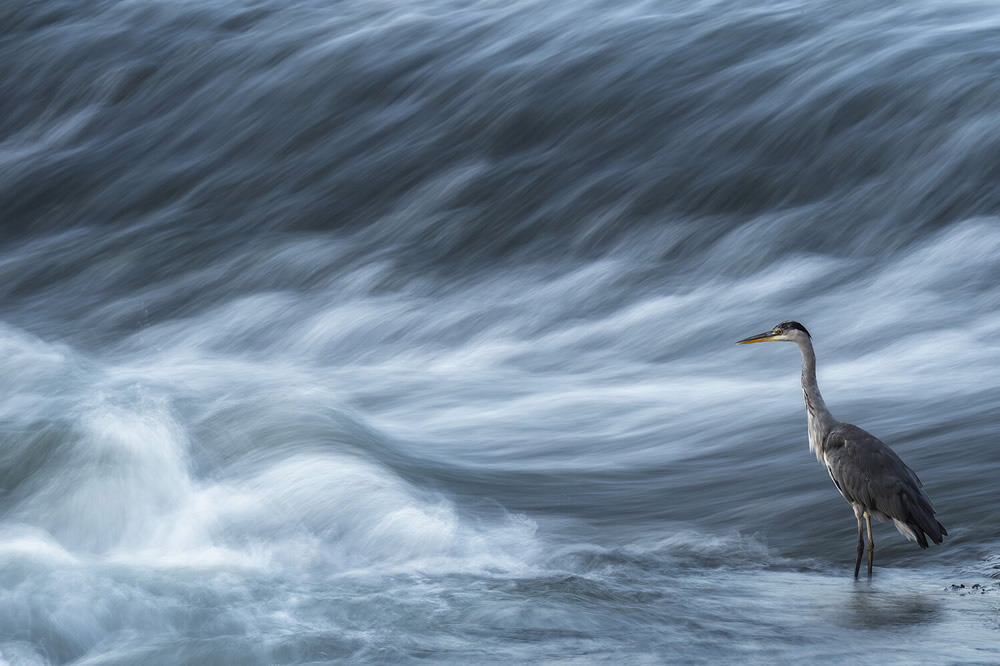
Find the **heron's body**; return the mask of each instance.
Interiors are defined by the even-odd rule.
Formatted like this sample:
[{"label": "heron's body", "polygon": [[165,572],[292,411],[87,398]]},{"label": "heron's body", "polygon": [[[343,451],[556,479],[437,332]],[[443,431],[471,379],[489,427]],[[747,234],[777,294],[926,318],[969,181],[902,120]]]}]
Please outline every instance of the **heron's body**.
[{"label": "heron's body", "polygon": [[855,511],[859,536],[855,578],[859,573],[863,547],[861,519],[865,519],[868,530],[868,576],[872,573],[874,544],[871,533],[870,518],[893,521],[899,532],[925,549],[929,539],[938,545],[947,532],[935,518],[934,509],[917,476],[885,443],[859,427],[837,421],[826,407],[816,382],[816,360],[809,333],[798,322],[783,322],[769,332],[741,340],[741,344],[768,341],[791,341],[797,344],[803,356],[802,385],[807,414],[809,447],[827,470],[836,487]]}]

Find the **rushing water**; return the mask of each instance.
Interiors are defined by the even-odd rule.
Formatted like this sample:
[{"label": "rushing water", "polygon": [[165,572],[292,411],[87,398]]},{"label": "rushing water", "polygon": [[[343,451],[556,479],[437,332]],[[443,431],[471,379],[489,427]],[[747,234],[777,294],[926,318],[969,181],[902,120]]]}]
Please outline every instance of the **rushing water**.
[{"label": "rushing water", "polygon": [[[0,661],[11,664],[402,663],[857,663],[1000,663],[1000,106],[1000,17],[993,2],[542,1],[4,0],[0,17]],[[808,450],[795,346],[732,344],[790,317],[804,322],[818,347],[820,384],[834,415],[881,436],[919,473],[950,537],[925,552],[879,525],[875,579],[854,581],[854,515]]]}]

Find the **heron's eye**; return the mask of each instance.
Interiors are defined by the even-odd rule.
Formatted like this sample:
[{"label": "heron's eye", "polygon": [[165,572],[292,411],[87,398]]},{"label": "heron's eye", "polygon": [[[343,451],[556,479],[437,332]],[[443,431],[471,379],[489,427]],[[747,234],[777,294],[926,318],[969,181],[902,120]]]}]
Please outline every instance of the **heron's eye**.
[{"label": "heron's eye", "polygon": [[782,330],[780,329],[775,329],[773,332],[774,335],[780,335],[782,334]]}]

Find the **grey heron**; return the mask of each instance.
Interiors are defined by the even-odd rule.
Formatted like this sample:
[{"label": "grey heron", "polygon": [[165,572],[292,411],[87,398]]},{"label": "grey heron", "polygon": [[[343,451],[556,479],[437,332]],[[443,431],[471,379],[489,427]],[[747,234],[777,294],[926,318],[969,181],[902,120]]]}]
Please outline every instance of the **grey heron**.
[{"label": "grey heron", "polygon": [[816,359],[810,334],[799,322],[785,320],[770,331],[739,340],[737,344],[779,341],[794,342],[799,348],[803,359],[801,380],[807,414],[809,448],[826,468],[836,487],[855,511],[858,530],[857,556],[854,575],[858,578],[864,549],[861,521],[863,517],[867,528],[868,578],[872,576],[874,548],[870,519],[892,520],[900,533],[923,548],[928,548],[928,539],[939,545],[948,531],[935,519],[935,510],[918,477],[891,448],[874,436],[857,426],[837,421],[827,408],[819,390],[816,377]]}]

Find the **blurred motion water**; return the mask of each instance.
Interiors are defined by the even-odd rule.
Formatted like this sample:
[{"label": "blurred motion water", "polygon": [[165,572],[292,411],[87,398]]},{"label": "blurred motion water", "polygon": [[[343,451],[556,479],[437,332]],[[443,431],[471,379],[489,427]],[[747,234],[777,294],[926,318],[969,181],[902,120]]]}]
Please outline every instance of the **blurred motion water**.
[{"label": "blurred motion water", "polygon": [[[1000,663],[1000,513],[997,502],[1000,317],[1000,15],[990,2],[518,1],[227,0],[219,2],[6,0],[0,16],[0,664],[356,663],[792,663]],[[817,346],[820,385],[834,415],[879,435],[919,474],[950,537],[924,552],[881,525],[874,581],[853,581],[854,516],[807,448],[797,352],[790,344],[740,348],[733,342],[791,317],[805,323]]]}]

